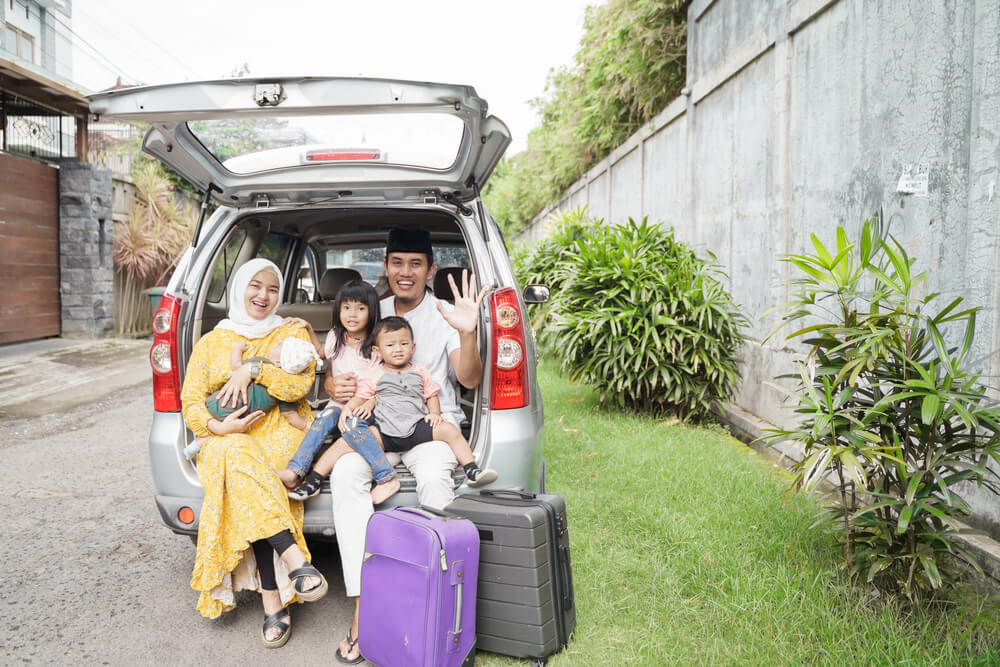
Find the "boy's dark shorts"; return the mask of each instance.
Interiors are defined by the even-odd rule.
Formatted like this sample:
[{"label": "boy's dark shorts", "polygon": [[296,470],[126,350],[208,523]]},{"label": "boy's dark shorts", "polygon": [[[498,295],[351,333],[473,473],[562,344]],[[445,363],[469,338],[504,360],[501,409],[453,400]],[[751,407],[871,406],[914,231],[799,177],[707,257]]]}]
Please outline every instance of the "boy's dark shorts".
[{"label": "boy's dark shorts", "polygon": [[404,452],[408,451],[417,445],[433,440],[433,429],[427,422],[421,419],[416,425],[412,434],[404,437],[397,437],[388,435],[380,432],[385,452]]}]

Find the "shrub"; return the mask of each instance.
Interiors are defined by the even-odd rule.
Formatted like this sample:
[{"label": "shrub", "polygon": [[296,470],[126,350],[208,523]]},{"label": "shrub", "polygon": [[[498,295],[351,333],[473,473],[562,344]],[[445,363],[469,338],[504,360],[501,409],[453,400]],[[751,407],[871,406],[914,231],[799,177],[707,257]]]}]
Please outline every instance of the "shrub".
[{"label": "shrub", "polygon": [[[890,594],[901,594],[914,604],[953,581],[951,555],[979,567],[959,541],[951,519],[971,514],[968,506],[955,490],[957,485],[972,481],[996,492],[998,475],[987,465],[1000,462],[999,411],[978,382],[979,374],[965,367],[974,335],[976,308],[961,309],[961,297],[935,309],[937,294],[918,297],[927,273],[913,274],[914,261],[894,239],[879,238],[876,221],[865,221],[859,244],[850,244],[844,230],[838,227],[835,250],[828,250],[814,234],[815,254],[784,257],[801,273],[791,282],[794,296],[783,313],[783,324],[809,317],[812,324],[788,335],[809,345],[791,394],[803,419],[796,428],[772,431],[768,438],[797,440],[805,445],[805,458],[797,466],[792,489],[814,490],[826,476],[832,476],[834,487],[827,517],[838,529],[849,580],[859,581]],[[943,330],[961,332],[958,346],[945,342]]]},{"label": "shrub", "polygon": [[550,320],[542,331],[542,344],[559,358],[572,376],[597,388],[605,399],[622,409],[674,413],[683,418],[707,416],[714,401],[732,398],[739,378],[736,355],[742,340],[740,330],[746,322],[720,281],[725,278],[718,266],[698,258],[692,250],[674,238],[673,230],[630,219],[626,225],[564,227],[562,243],[578,232],[582,234],[557,251],[557,244],[536,250],[537,272],[554,275]]}]

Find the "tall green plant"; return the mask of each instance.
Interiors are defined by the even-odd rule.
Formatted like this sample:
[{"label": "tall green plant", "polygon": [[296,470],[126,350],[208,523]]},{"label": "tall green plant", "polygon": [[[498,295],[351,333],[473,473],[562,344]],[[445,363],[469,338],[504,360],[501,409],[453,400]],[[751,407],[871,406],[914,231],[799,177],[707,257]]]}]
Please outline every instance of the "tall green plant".
[{"label": "tall green plant", "polygon": [[146,288],[160,284],[168,272],[173,269],[191,238],[197,212],[192,202],[185,200],[179,203],[174,195],[174,186],[165,170],[156,162],[144,160],[135,167],[132,174],[137,195],[127,218],[115,222],[114,248],[116,329],[118,333],[136,333],[148,330],[150,316],[147,297],[142,293]]},{"label": "tall green plant", "polygon": [[[794,293],[781,318],[782,325],[804,320],[808,325],[786,336],[808,345],[807,357],[799,363],[798,384],[791,392],[802,420],[797,427],[769,432],[768,439],[801,441],[806,457],[796,467],[792,489],[815,490],[822,480],[832,478],[834,492],[827,517],[837,523],[848,577],[917,602],[952,581],[951,555],[978,567],[976,561],[962,546],[953,519],[970,514],[970,509],[955,488],[970,481],[996,492],[998,476],[988,463],[1000,463],[999,410],[978,381],[979,373],[967,368],[978,308],[961,308],[961,297],[937,309],[937,294],[918,297],[928,274],[913,272],[914,260],[896,240],[879,237],[876,221],[865,221],[858,244],[851,244],[843,228],[838,228],[835,247],[829,249],[813,234],[814,254],[784,257],[799,273],[790,283]],[[960,344],[947,344],[943,330],[960,332]]]},{"label": "tall green plant", "polygon": [[583,33],[573,66],[560,68],[550,73],[544,96],[533,101],[541,123],[528,134],[526,149],[499,164],[484,194],[489,209],[509,234],[523,228],[543,207],[556,200],[580,176],[670,103],[682,90],[686,76],[687,9],[691,0],[611,0],[587,9]]},{"label": "tall green plant", "polygon": [[631,219],[623,225],[593,227],[565,253],[554,272],[558,289],[553,298],[551,321],[542,332],[542,340],[547,349],[555,352],[571,375],[597,388],[606,398],[623,409],[673,413],[685,418],[707,416],[714,402],[732,397],[739,378],[736,358],[745,321],[723,285],[724,276],[717,265],[699,259],[691,249],[674,238],[673,230]]}]

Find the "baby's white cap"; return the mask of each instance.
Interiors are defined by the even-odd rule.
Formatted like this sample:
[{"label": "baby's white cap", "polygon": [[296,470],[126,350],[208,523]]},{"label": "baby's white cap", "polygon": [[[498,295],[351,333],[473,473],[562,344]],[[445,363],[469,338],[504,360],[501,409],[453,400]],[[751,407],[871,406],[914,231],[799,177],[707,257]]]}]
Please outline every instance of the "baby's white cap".
[{"label": "baby's white cap", "polygon": [[298,338],[290,337],[283,340],[280,359],[281,366],[284,371],[294,374],[298,374],[305,370],[314,359],[318,359],[314,346],[310,343]]}]

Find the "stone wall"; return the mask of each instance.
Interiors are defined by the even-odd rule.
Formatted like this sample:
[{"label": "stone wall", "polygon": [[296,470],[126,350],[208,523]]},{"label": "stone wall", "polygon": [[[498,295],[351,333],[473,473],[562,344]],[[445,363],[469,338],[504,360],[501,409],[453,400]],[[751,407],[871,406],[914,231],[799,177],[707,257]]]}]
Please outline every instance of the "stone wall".
[{"label": "stone wall", "polygon": [[[803,351],[785,343],[780,335],[762,343],[776,322],[764,314],[789,298],[782,284],[790,275],[781,255],[811,252],[810,233],[830,243],[839,224],[855,239],[863,220],[881,209],[887,228],[930,275],[926,291],[940,293],[942,301],[964,296],[967,305],[982,307],[972,358],[989,387],[1000,388],[1000,41],[1000,0],[693,0],[689,11],[688,72],[685,93],[577,182],[520,237],[525,240],[544,236],[550,211],[586,205],[592,215],[614,222],[645,216],[674,227],[679,239],[716,254],[730,276],[730,290],[753,322],[742,354],[744,382],[735,402],[740,408],[770,423],[789,426],[794,418],[779,392],[765,383],[791,370]],[[979,525],[1000,536],[1000,501],[982,488],[965,490]],[[909,193],[898,188],[903,174],[924,178],[925,188]]]},{"label": "stone wall", "polygon": [[102,337],[112,335],[114,330],[113,263],[112,176],[109,169],[67,160],[60,163],[59,190],[60,228],[60,287],[62,311],[62,332],[64,336]]}]

